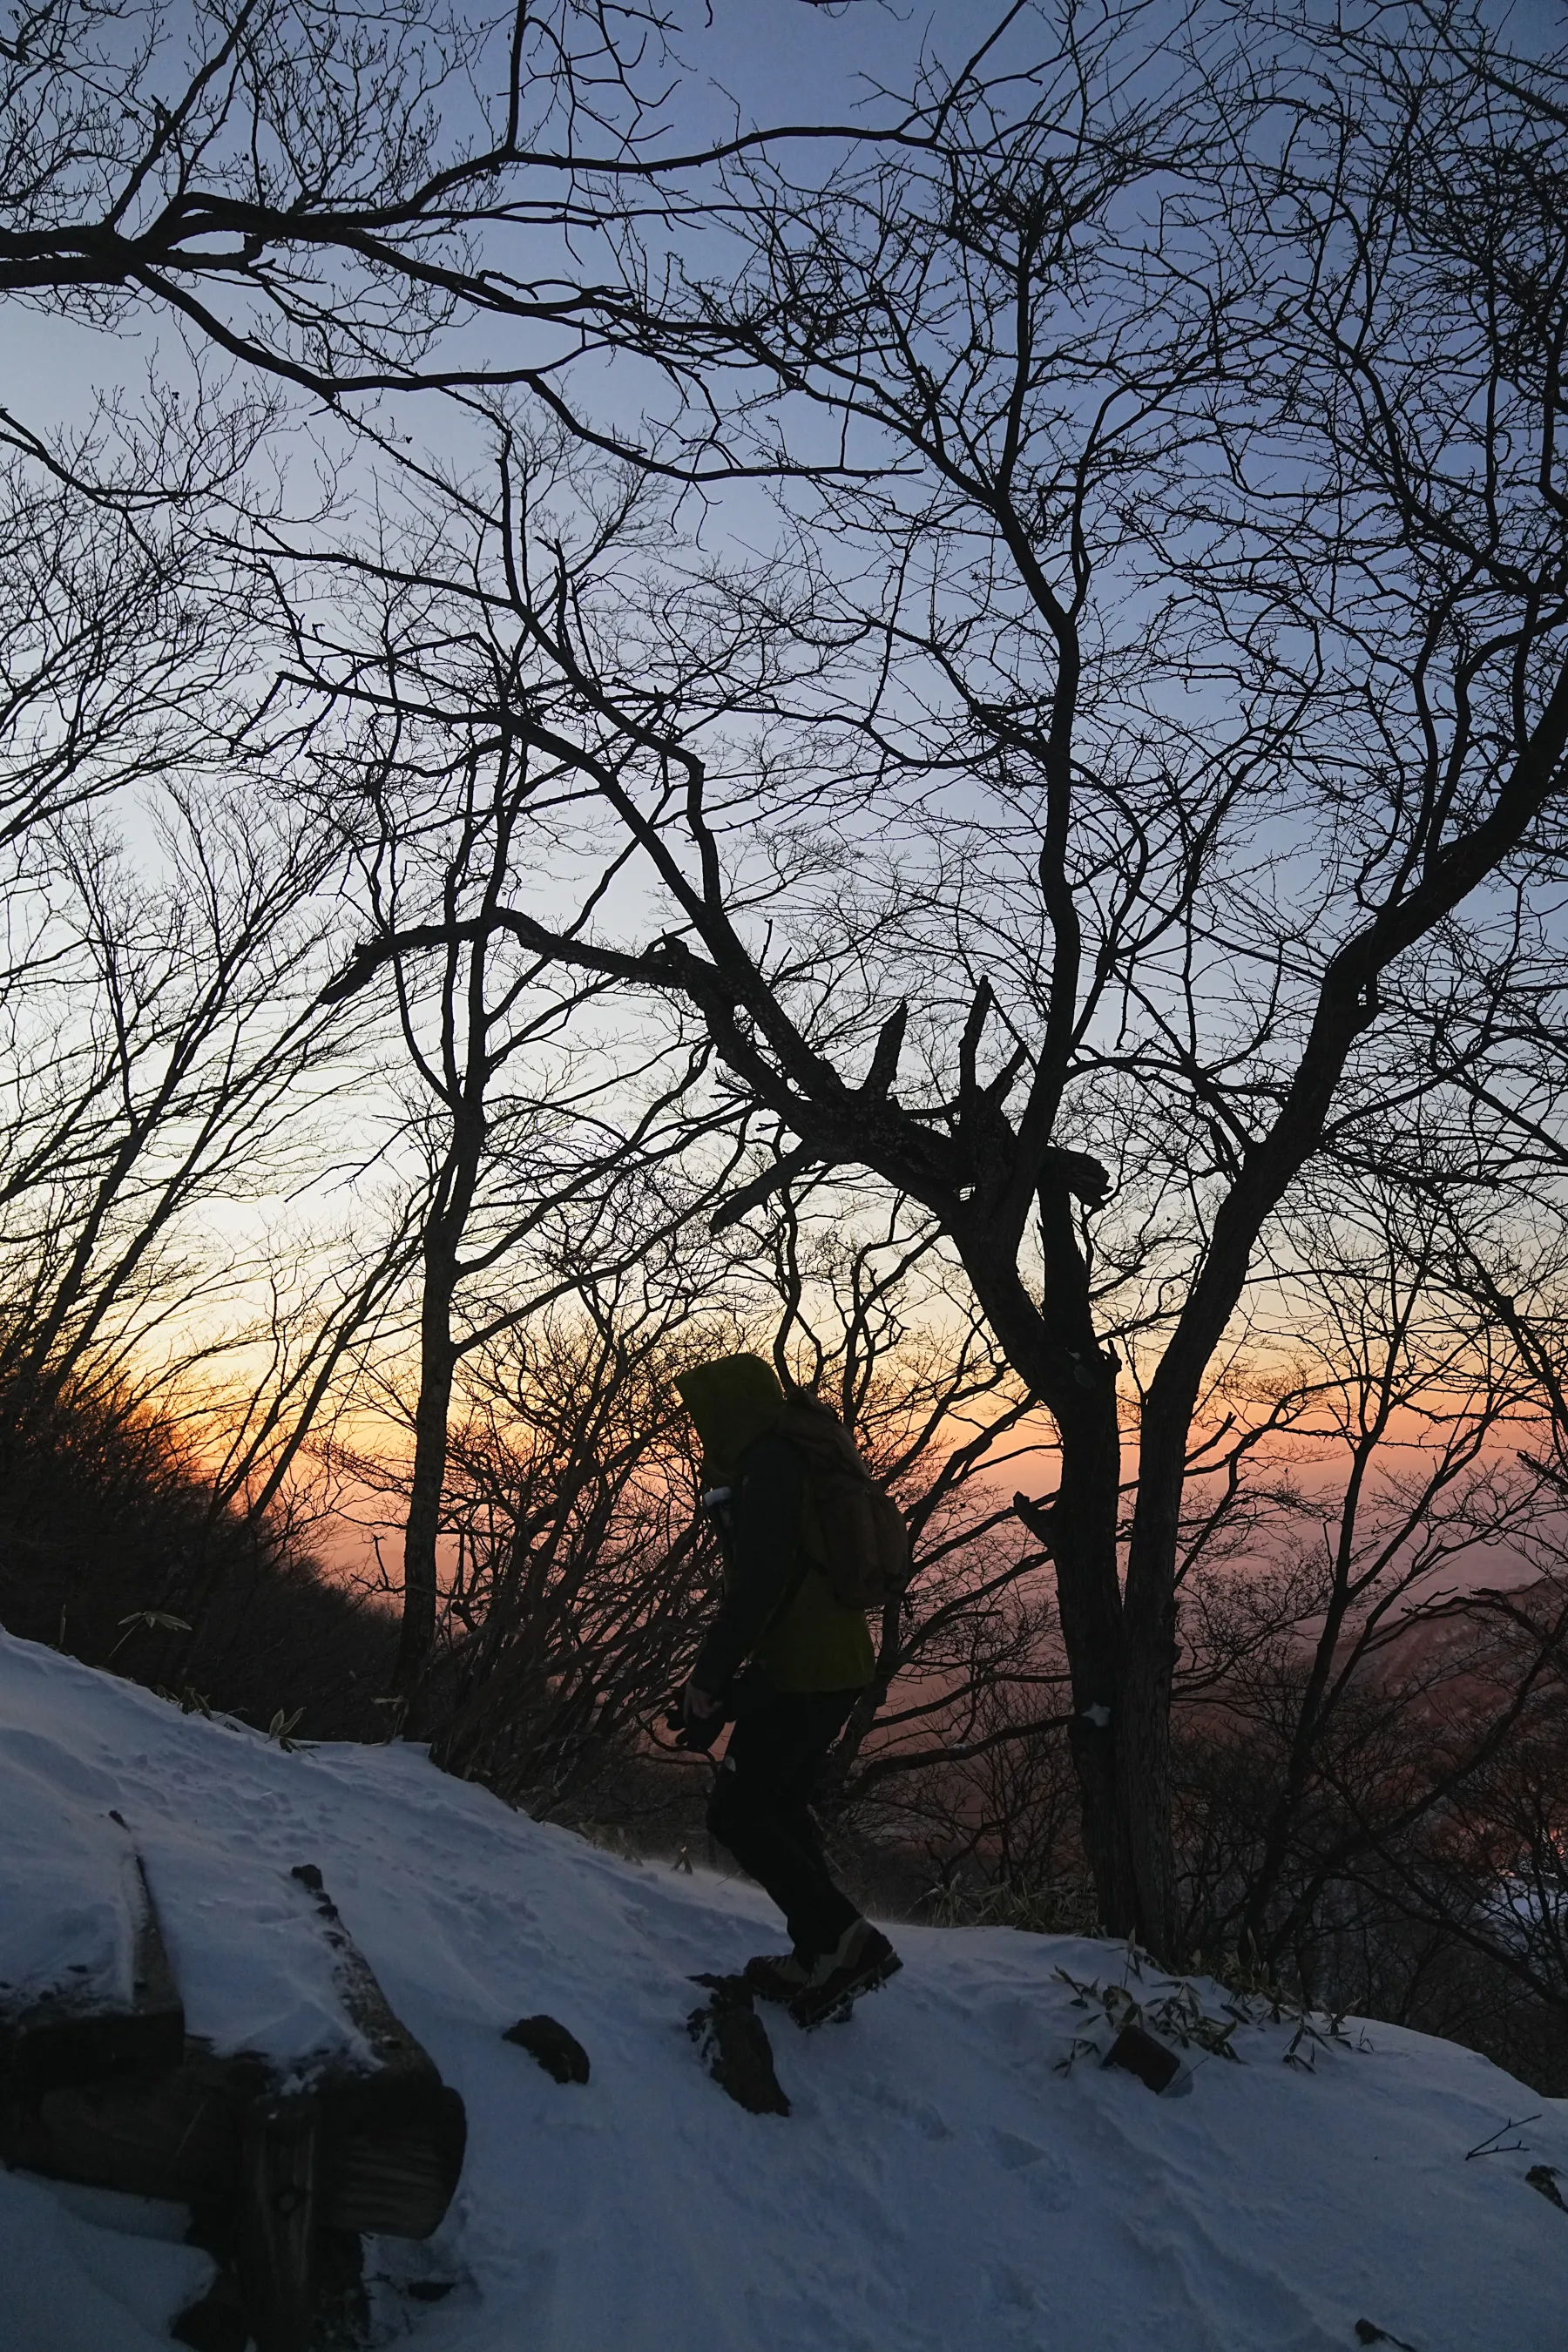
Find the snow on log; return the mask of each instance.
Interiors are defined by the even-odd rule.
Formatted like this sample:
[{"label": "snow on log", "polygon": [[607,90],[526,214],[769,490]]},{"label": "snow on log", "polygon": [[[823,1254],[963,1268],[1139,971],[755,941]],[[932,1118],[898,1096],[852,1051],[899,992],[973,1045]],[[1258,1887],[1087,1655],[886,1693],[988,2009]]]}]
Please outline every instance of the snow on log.
[{"label": "snow on log", "polygon": [[353,1942],[314,1866],[304,1864],[292,1874],[313,1897],[321,1925],[334,1955],[334,1979],[345,2012],[376,2062],[369,2071],[347,2056],[331,2059],[311,2080],[322,2111],[322,2221],[338,2229],[425,2238],[439,2225],[457,2187],[466,2146],[466,2119],[461,2098],[442,2081],[433,2061],[393,2011],[367,1960]]},{"label": "snow on log", "polygon": [[[31,2056],[32,2074],[18,2075],[0,2119],[0,2158],[51,2178],[171,2200],[205,2210],[233,2210],[247,2175],[245,2152],[255,2113],[287,2092],[310,2098],[319,2125],[317,2219],[327,2228],[419,2238],[429,2236],[446,2213],[461,2171],[467,2133],[463,2104],[395,2011],[314,1873],[308,1864],[297,1874],[316,1902],[316,1927],[331,1944],[334,1979],[358,2046],[288,2060],[247,2049],[225,2054],[184,2033],[172,2047],[166,2031],[146,2072],[88,2063],[103,2042],[73,2044],[69,2067]],[[126,1951],[144,1954],[149,1992],[167,1980],[167,1964],[132,1936]],[[99,2008],[91,2016],[117,2031],[132,2013]],[[44,2049],[49,2039],[35,2031],[26,2053]]]},{"label": "snow on log", "polygon": [[130,2074],[155,2074],[180,2064],[184,2046],[184,2018],[143,1866],[119,1813],[97,1814],[53,1793],[40,1811],[36,1795],[26,1832],[9,1854],[0,1932],[0,2099],[8,2105],[50,2088]]}]

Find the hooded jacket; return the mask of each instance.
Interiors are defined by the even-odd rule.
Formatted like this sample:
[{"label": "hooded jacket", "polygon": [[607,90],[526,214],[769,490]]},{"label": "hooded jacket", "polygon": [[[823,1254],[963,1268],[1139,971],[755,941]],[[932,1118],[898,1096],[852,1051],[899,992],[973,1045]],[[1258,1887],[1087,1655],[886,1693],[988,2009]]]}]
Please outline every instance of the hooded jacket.
[{"label": "hooded jacket", "polygon": [[806,1467],[799,1450],[775,1431],[786,1400],[773,1368],[749,1352],[716,1360],[678,1376],[675,1385],[703,1444],[703,1486],[728,1486],[731,1492],[724,1535],[726,1593],[702,1644],[692,1674],[699,1689],[720,1695],[748,1658],[781,1691],[800,1693],[862,1689],[872,1679],[876,1658],[864,1612],[840,1602],[824,1570],[803,1549],[800,1538]]}]

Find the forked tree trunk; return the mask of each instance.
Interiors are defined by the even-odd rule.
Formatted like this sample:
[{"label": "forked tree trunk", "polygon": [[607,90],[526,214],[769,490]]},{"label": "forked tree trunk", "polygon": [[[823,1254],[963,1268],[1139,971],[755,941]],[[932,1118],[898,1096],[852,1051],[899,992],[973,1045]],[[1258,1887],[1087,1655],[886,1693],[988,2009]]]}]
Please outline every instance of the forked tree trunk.
[{"label": "forked tree trunk", "polygon": [[1100,1349],[1094,1329],[1085,1265],[1073,1238],[1065,1199],[1046,1204],[1047,1297],[1037,1305],[1018,1277],[1016,1261],[983,1243],[965,1251],[965,1265],[1007,1360],[1043,1400],[1056,1425],[1060,1451],[1059,1485],[1050,1518],[1050,1542],[1072,1697],[1069,1746],[1079,1791],[1084,1846],[1104,1927],[1135,1938],[1163,1960],[1172,1957],[1173,1864],[1171,1853],[1168,1752],[1162,1693],[1169,1699],[1173,1607],[1142,1587],[1134,1608],[1124,1605],[1120,1577],[1121,1440],[1115,1360]]}]

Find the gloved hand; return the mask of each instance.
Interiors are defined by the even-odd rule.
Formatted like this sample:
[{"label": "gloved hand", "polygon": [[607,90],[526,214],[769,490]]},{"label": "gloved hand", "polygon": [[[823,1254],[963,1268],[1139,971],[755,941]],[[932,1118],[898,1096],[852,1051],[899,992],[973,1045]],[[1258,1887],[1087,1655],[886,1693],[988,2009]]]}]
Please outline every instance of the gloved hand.
[{"label": "gloved hand", "polygon": [[727,1719],[727,1712],[722,1698],[702,1689],[689,1678],[681,1693],[680,1719],[678,1745],[689,1750],[705,1752],[710,1748]]}]

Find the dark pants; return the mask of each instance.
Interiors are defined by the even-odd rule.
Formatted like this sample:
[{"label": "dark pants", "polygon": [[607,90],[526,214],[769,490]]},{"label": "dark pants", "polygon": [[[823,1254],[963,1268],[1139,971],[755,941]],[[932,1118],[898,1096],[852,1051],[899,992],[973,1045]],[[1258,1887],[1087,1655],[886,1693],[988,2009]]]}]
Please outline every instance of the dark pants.
[{"label": "dark pants", "polygon": [[782,1908],[795,1952],[809,1960],[831,1950],[858,1913],[830,1876],[810,1802],[829,1750],[859,1696],[859,1690],[804,1694],[781,1692],[750,1675],[742,1687],[742,1704],[707,1812],[708,1829]]}]

